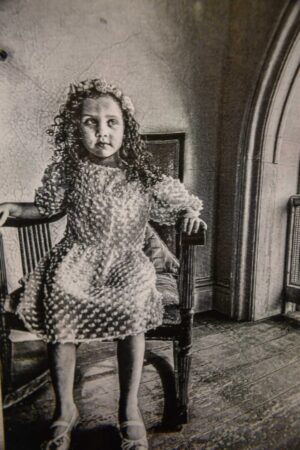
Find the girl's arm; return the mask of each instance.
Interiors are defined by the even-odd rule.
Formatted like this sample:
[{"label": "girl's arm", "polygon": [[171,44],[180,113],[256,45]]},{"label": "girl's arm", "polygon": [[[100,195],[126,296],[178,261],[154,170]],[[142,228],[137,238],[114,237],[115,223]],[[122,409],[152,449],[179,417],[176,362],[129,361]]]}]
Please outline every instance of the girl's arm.
[{"label": "girl's arm", "polygon": [[65,206],[66,194],[68,187],[65,175],[65,166],[60,162],[53,162],[47,166],[44,173],[41,186],[35,190],[34,203],[9,203],[9,202],[0,204],[0,227],[4,224],[9,216],[10,217],[31,220],[37,220],[59,214],[65,211]]},{"label": "girl's arm", "polygon": [[164,175],[161,181],[157,182],[152,188],[152,201],[150,213],[150,219],[163,225],[174,225],[179,218],[183,218],[182,224],[183,230],[189,234],[198,232],[200,227],[207,229],[206,223],[199,217],[203,206],[202,201],[197,196],[190,194],[182,182],[169,176]]},{"label": "girl's arm", "polygon": [[39,219],[43,218],[38,209],[33,203],[2,203],[0,206],[0,226],[4,225],[8,217],[18,218],[23,219]]}]

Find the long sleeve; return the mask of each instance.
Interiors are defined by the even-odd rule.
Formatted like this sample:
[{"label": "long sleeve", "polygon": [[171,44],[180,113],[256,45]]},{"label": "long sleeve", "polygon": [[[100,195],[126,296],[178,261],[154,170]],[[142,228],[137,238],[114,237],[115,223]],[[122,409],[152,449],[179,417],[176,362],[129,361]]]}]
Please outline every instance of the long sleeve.
[{"label": "long sleeve", "polygon": [[197,196],[190,194],[182,182],[169,176],[164,175],[162,180],[154,185],[151,189],[151,200],[150,219],[163,225],[174,225],[184,210],[189,209],[195,211],[195,214],[199,214],[203,208],[203,202]]},{"label": "long sleeve", "polygon": [[51,163],[46,169],[43,176],[42,180],[42,184],[35,192],[35,198],[34,203],[37,207],[39,211],[42,215],[49,216],[56,214],[63,211],[65,209],[66,199],[67,184],[64,171],[64,167],[62,163]]}]

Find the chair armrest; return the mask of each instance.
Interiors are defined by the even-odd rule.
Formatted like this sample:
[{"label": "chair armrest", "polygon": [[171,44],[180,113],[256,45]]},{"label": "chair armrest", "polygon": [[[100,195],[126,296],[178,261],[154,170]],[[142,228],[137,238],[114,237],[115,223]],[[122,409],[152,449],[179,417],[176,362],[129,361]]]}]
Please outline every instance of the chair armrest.
[{"label": "chair armrest", "polygon": [[51,223],[55,222],[59,220],[65,216],[65,212],[64,212],[48,217],[37,219],[29,219],[15,218],[9,217],[3,226],[6,227],[13,227],[18,228],[33,225],[37,225],[45,223]]},{"label": "chair armrest", "polygon": [[180,307],[182,314],[186,314],[187,310],[193,311],[194,303],[194,295],[195,273],[195,264],[196,246],[203,246],[206,242],[206,230],[202,226],[198,233],[190,235],[181,231],[179,240],[180,244],[180,268],[179,279],[180,301]]}]

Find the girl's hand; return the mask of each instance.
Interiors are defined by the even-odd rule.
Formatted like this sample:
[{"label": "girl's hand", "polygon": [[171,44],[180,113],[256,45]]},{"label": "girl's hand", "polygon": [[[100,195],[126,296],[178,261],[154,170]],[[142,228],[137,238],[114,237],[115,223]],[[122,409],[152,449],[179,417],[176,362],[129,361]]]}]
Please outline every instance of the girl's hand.
[{"label": "girl's hand", "polygon": [[9,216],[14,218],[34,220],[43,218],[38,209],[34,203],[2,203],[0,206],[0,227],[4,225],[6,221]]},{"label": "girl's hand", "polygon": [[8,203],[2,203],[4,204],[0,204],[0,227],[4,225],[7,219],[10,214],[11,205]]},{"label": "girl's hand", "polygon": [[4,225],[6,221],[9,216],[15,217],[19,217],[22,213],[22,209],[21,204],[15,203],[4,203],[0,204],[0,227]]},{"label": "girl's hand", "polygon": [[192,210],[187,210],[183,215],[183,225],[182,229],[184,233],[185,231],[189,236],[192,232],[194,234],[198,233],[198,232],[201,226],[202,227],[206,230],[207,230],[207,225],[205,221],[201,219],[196,211]]}]

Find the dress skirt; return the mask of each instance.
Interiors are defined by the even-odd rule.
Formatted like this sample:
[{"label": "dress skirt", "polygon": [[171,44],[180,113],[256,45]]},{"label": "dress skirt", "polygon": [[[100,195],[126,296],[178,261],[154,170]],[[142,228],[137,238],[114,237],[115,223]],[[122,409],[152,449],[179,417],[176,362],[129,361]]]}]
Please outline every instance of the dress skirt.
[{"label": "dress skirt", "polygon": [[41,186],[36,190],[35,203],[41,214],[47,217],[64,210],[67,216],[68,222],[64,237],[39,263],[33,272],[28,276],[17,312],[29,330],[48,342],[75,342],[122,338],[144,332],[161,324],[163,315],[162,296],[156,289],[156,278],[154,266],[143,252],[146,226],[149,220],[168,225],[174,224],[184,209],[188,206],[198,212],[202,209],[202,202],[195,196],[190,194],[180,181],[167,176],[149,188],[145,188],[139,180],[129,182],[123,169],[97,165],[87,159],[79,162],[76,171],[72,177],[66,175],[66,166],[61,162],[53,163],[46,169]]}]

